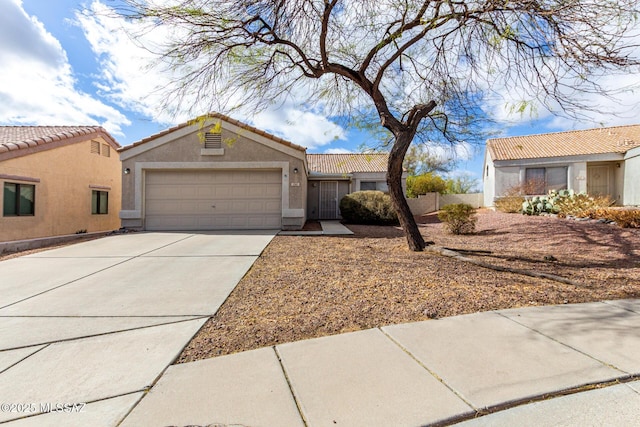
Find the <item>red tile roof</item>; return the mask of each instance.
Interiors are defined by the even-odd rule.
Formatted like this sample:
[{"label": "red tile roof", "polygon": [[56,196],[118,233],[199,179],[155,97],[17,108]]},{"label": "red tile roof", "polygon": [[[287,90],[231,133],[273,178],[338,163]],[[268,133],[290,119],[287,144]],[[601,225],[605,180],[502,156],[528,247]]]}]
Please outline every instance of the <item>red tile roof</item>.
[{"label": "red tile roof", "polygon": [[491,139],[487,141],[487,147],[493,160],[511,160],[586,155],[616,153],[624,154],[631,149],[640,146],[640,125],[624,126],[583,130],[514,137]]},{"label": "red tile roof", "polygon": [[100,136],[117,150],[120,146],[109,134],[105,129],[99,126],[0,126],[0,154],[26,149],[39,147],[43,149],[47,149],[47,145],[62,142],[84,136],[86,140]]},{"label": "red tile roof", "polygon": [[387,172],[388,154],[384,153],[378,154],[373,154],[349,153],[347,154],[307,154],[307,161],[310,172],[333,174],[341,174],[359,172]]},{"label": "red tile roof", "polygon": [[[259,135],[267,138],[284,145],[301,151],[306,151],[306,148],[292,143],[288,141],[259,129],[225,115],[218,113],[209,113],[201,118],[219,119]],[[130,145],[121,148],[119,151],[125,151],[144,144],[151,141],[180,129],[193,125],[196,120],[192,120],[164,130],[160,132],[145,138]]]}]

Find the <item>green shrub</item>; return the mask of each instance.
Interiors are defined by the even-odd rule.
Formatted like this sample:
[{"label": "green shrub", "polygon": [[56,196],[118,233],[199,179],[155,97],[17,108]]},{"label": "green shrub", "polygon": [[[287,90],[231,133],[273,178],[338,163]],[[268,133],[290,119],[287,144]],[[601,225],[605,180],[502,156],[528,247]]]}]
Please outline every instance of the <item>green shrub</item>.
[{"label": "green shrub", "polygon": [[522,204],[522,213],[528,215],[539,215],[542,213],[558,213],[558,208],[554,205],[555,200],[553,196],[535,196],[530,199],[526,199]]},{"label": "green shrub", "polygon": [[444,193],[447,188],[447,182],[442,178],[431,173],[427,173],[419,176],[411,176],[407,178],[407,197],[417,197],[429,193]]},{"label": "green shrub", "polygon": [[445,205],[438,214],[438,218],[446,224],[446,226],[451,233],[456,235],[473,233],[475,229],[477,218],[473,216],[475,210],[471,205],[462,203],[463,204],[453,204]]},{"label": "green shrub", "polygon": [[388,225],[394,225],[398,224],[398,220],[397,215],[392,205],[391,200],[389,195],[379,191],[359,191],[347,195],[342,198],[339,204],[341,215],[346,221],[357,224]]}]

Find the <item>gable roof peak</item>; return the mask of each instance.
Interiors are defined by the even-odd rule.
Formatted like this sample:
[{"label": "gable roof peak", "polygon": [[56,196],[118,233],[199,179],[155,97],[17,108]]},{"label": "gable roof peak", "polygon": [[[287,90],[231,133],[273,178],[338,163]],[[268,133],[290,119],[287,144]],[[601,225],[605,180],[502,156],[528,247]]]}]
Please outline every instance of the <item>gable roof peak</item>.
[{"label": "gable roof peak", "polygon": [[135,142],[132,144],[122,147],[119,151],[126,151],[130,149],[147,143],[184,128],[198,124],[201,119],[203,124],[210,119],[217,119],[246,130],[284,145],[299,151],[306,152],[306,148],[269,133],[223,114],[215,112],[210,112],[164,130]]}]

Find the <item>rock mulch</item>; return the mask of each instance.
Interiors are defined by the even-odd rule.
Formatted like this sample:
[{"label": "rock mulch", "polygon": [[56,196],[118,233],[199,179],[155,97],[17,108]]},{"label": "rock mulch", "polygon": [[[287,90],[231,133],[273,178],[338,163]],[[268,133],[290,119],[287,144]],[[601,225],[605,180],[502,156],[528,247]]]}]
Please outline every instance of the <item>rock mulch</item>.
[{"label": "rock mulch", "polygon": [[434,240],[437,246],[466,251],[463,255],[494,265],[547,273],[571,279],[572,284],[492,270],[431,252],[409,252],[400,228],[348,225],[356,233],[352,236],[276,236],[214,317],[209,320],[184,350],[177,362],[181,363],[298,340],[400,323],[418,321],[480,311],[527,306],[585,302],[611,299],[640,297],[640,231],[592,222],[578,222],[549,217],[534,217],[480,210],[475,234],[463,236],[448,235],[434,213],[417,218],[426,240]]}]

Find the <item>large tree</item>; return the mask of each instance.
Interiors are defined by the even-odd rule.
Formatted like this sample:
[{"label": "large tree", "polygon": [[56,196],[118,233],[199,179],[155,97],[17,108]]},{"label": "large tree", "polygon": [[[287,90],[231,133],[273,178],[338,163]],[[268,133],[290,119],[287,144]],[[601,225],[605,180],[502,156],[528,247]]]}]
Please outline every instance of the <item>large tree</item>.
[{"label": "large tree", "polygon": [[159,63],[175,76],[177,84],[166,100],[186,104],[195,96],[229,100],[228,106],[259,110],[291,94],[305,94],[304,108],[320,108],[329,115],[374,117],[391,135],[387,178],[390,195],[411,249],[418,252],[426,246],[404,197],[401,185],[403,159],[413,140],[470,141],[479,137],[488,101],[507,94],[516,112],[537,105],[577,115],[591,107],[589,94],[601,92],[600,78],[615,72],[629,72],[640,63],[635,55],[636,18],[638,9],[636,0],[227,0],[121,0],[128,5],[119,12],[128,19],[138,19],[147,28],[168,27],[170,36],[159,46],[146,46],[159,54]]}]

